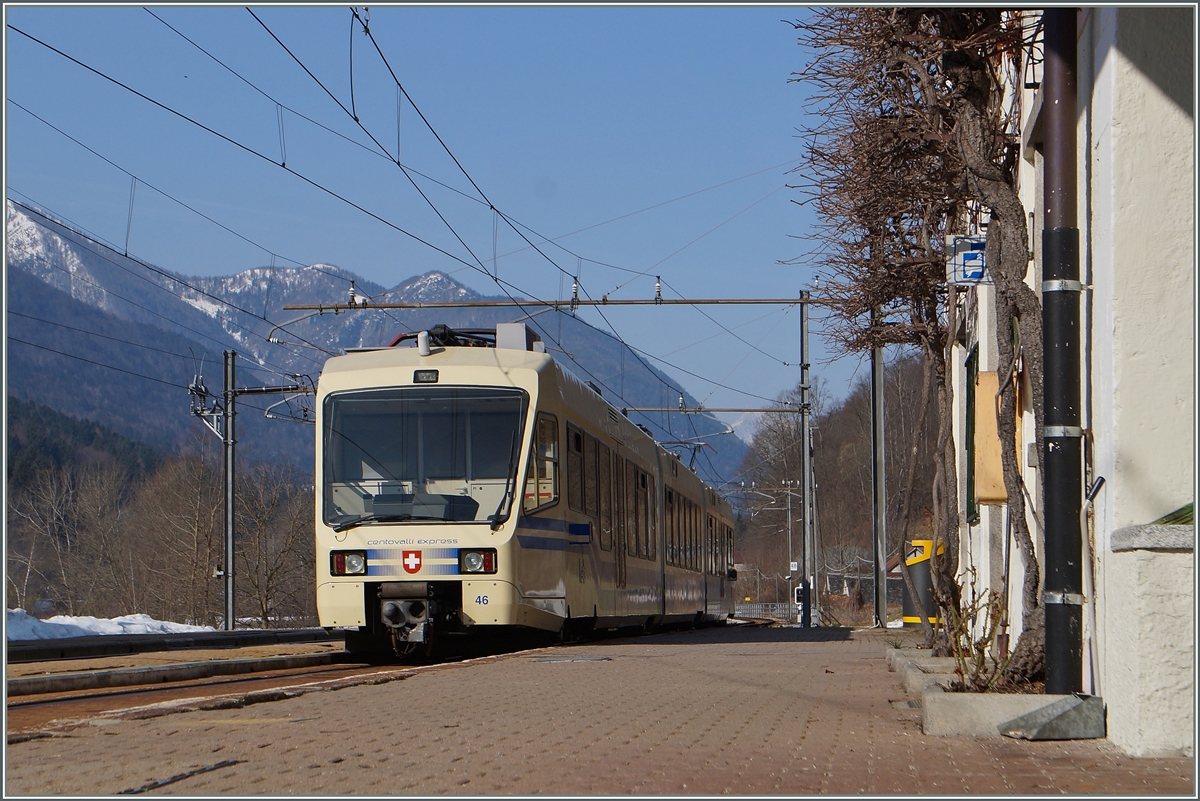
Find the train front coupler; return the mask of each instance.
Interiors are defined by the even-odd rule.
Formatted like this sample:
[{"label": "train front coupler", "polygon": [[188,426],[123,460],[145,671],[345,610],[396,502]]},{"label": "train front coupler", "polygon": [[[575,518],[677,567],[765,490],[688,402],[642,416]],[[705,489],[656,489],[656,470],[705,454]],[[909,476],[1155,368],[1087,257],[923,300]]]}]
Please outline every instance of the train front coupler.
[{"label": "train front coupler", "polygon": [[424,582],[396,582],[384,584],[381,589],[380,608],[380,618],[389,631],[396,653],[400,655],[410,653],[420,646],[427,646],[432,640],[433,601],[430,597],[428,585]]}]

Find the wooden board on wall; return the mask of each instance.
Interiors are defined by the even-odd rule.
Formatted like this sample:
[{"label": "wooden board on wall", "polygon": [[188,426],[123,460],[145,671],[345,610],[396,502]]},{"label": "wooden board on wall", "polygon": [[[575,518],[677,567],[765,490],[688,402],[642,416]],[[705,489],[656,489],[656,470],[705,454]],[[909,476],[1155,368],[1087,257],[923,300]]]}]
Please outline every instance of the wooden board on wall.
[{"label": "wooden board on wall", "polygon": [[997,405],[998,373],[994,371],[980,371],[977,375],[975,411],[975,485],[977,502],[982,505],[1004,505],[1008,500],[1003,478],[1000,438],[998,434],[996,409]]}]

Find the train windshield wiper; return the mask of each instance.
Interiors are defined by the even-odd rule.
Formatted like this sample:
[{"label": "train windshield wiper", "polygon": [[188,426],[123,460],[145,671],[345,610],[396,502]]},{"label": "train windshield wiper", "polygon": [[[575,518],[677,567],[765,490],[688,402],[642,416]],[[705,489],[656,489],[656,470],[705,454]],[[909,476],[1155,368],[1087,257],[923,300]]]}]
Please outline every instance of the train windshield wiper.
[{"label": "train windshield wiper", "polygon": [[488,519],[492,521],[491,526],[494,532],[509,519],[510,513],[500,514],[509,500],[514,482],[514,471],[517,451],[516,444],[516,438],[517,432],[514,430],[510,438],[510,449],[509,460],[503,494],[495,511]]},{"label": "train windshield wiper", "polygon": [[443,516],[417,515],[406,513],[402,514],[367,514],[333,526],[333,532],[341,532],[356,527],[365,523],[376,522],[396,522],[412,520],[444,520]]}]

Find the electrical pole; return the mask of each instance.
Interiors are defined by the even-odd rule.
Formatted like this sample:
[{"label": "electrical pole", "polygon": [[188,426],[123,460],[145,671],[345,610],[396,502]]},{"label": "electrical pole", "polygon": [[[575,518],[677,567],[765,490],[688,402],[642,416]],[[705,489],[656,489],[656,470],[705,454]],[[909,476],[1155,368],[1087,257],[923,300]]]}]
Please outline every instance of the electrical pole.
[{"label": "electrical pole", "polygon": [[[308,383],[276,387],[236,388],[235,351],[227,349],[224,353],[224,387],[219,401],[210,394],[200,373],[196,374],[188,388],[192,415],[198,417],[222,440],[224,456],[224,551],[222,568],[213,575],[223,577],[224,593],[224,630],[234,630],[235,575],[235,533],[236,433],[236,398],[240,395],[266,395],[270,394],[299,395],[316,394],[311,379],[307,377],[295,376],[306,379]],[[267,410],[267,416],[277,419],[287,419],[271,413],[271,408],[288,400],[284,399]],[[310,423],[307,407],[303,416],[295,419]]]},{"label": "electrical pole", "polygon": [[[792,568],[793,560],[792,535],[793,528],[792,499],[792,494],[790,489],[785,489],[787,497],[787,537],[788,559],[788,587],[787,594],[789,607],[794,601],[794,596],[793,582],[795,572]],[[784,481],[785,487],[790,487],[792,481]],[[789,623],[792,623],[792,615],[789,613]]]},{"label": "electrical pole", "polygon": [[224,501],[225,534],[224,539],[224,602],[225,610],[224,629],[231,632],[234,628],[234,572],[235,568],[234,551],[234,514],[235,448],[236,444],[235,429],[236,414],[235,403],[236,399],[235,368],[236,351],[228,350],[224,352],[224,430],[223,434],[224,452],[224,478],[225,482]]},{"label": "electrical pole", "polygon": [[[802,303],[800,309],[801,333],[800,346],[802,450],[801,454],[802,474],[802,500],[801,519],[804,563],[803,583],[804,603],[801,625],[806,628],[819,625],[818,590],[816,582],[817,558],[813,518],[815,511],[811,434],[811,415],[812,411],[808,338],[809,304]],[[808,291],[801,291],[801,299],[808,300]]]},{"label": "electrical pole", "polygon": [[[875,627],[887,627],[886,563],[887,554],[886,543],[886,501],[884,399],[883,347],[878,345],[872,349],[871,370],[872,396],[873,495],[874,573],[875,578],[874,623]],[[880,325],[881,310],[876,306],[871,313],[871,324],[873,328]]]}]

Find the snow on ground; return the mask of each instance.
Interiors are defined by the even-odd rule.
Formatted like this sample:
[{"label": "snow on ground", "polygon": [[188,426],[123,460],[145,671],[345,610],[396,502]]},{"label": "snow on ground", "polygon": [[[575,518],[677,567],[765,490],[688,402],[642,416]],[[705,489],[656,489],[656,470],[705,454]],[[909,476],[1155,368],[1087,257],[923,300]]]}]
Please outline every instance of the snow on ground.
[{"label": "snow on ground", "polygon": [[155,620],[148,615],[137,614],[108,619],[100,619],[88,616],[69,616],[61,615],[42,620],[30,615],[22,609],[7,609],[6,640],[39,640],[114,634],[153,634],[213,631],[212,626],[196,626]]}]

